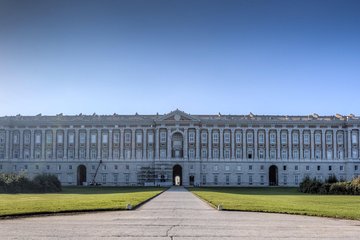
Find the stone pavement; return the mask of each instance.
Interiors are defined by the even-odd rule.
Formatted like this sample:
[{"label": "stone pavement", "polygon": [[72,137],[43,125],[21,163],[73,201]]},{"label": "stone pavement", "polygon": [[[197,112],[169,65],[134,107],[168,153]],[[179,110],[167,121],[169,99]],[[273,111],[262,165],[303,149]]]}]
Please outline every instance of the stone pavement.
[{"label": "stone pavement", "polygon": [[360,221],[355,221],[281,214],[217,211],[210,207],[204,202],[182,187],[173,187],[136,210],[132,211],[118,211],[89,213],[73,215],[44,216],[40,217],[23,218],[8,220],[0,220],[0,239],[99,239],[103,238],[110,239],[127,239],[131,240],[140,239],[152,240],[169,239],[210,239],[222,239],[226,240],[235,239],[354,239],[360,239]]}]

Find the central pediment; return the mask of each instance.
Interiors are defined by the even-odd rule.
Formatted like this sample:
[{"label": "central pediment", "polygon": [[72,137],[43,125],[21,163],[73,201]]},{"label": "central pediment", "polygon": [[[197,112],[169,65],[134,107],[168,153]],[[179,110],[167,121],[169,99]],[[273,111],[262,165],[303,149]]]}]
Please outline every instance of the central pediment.
[{"label": "central pediment", "polygon": [[201,121],[197,118],[192,116],[191,115],[179,110],[180,109],[177,109],[173,111],[158,118],[157,121],[173,121],[177,122],[186,121],[192,121],[196,122]]}]

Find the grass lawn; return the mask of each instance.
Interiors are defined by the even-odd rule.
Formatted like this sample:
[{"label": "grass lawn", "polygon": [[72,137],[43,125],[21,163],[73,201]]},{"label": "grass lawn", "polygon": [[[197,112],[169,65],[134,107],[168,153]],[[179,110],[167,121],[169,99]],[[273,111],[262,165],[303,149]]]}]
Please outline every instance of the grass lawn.
[{"label": "grass lawn", "polygon": [[133,207],[154,196],[160,193],[165,188],[154,188],[148,187],[144,188],[138,187],[63,187],[63,192],[59,193],[35,194],[0,194],[0,216],[18,215],[36,213],[50,213],[76,211],[99,210],[114,210],[125,209],[128,203],[132,204]]},{"label": "grass lawn", "polygon": [[340,218],[360,220],[360,196],[342,195],[313,195],[301,193],[297,191],[297,188],[189,188],[190,191],[207,201],[214,206],[221,204],[223,205],[223,209],[228,210],[252,211],[296,214]]}]

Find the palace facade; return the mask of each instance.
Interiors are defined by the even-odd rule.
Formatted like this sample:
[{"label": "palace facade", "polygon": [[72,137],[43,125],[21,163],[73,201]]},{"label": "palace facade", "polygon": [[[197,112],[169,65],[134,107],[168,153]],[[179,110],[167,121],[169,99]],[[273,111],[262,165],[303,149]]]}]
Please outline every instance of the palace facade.
[{"label": "palace facade", "polygon": [[30,178],[40,173],[49,173],[57,175],[63,185],[84,185],[92,183],[105,185],[136,186],[170,185],[174,184],[204,186],[297,186],[305,176],[315,177],[324,180],[329,176],[335,174],[338,179],[349,180],[360,174],[359,141],[360,119],[352,115],[319,116],[315,114],[303,116],[237,115],[191,115],[178,110],[163,115],[87,115],[65,116],[61,114],[54,116],[10,116],[0,117],[0,172],[25,172]]}]

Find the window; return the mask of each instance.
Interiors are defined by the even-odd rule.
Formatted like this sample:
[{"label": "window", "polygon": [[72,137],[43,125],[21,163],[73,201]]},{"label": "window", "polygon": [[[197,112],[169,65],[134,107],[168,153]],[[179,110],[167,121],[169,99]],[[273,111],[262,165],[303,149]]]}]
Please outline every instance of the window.
[{"label": "window", "polygon": [[46,158],[51,159],[52,157],[52,150],[51,149],[47,149],[46,152]]},{"label": "window", "polygon": [[236,132],[236,136],[235,134],[236,138],[236,144],[240,144],[241,142],[241,133],[240,132]]},{"label": "window", "polygon": [[306,167],[306,171],[309,171],[310,170],[310,166],[308,164]]},{"label": "window", "polygon": [[130,177],[129,174],[125,174],[125,183],[128,184],[129,184]]},{"label": "window", "polygon": [[160,131],[160,141],[161,143],[165,143],[166,141],[166,132],[162,131],[161,133]]},{"label": "window", "polygon": [[84,159],[86,157],[86,153],[85,149],[80,149],[79,152],[79,158]]},{"label": "window", "polygon": [[261,149],[259,151],[259,159],[264,159],[264,151],[265,150]]},{"label": "window", "polygon": [[108,150],[107,148],[103,148],[101,152],[102,158],[105,159],[109,157]]},{"label": "window", "polygon": [[14,144],[18,144],[19,142],[19,137],[18,133],[14,133],[13,138],[13,142]]},{"label": "window", "polygon": [[229,144],[230,142],[230,133],[229,132],[225,132],[224,135],[224,142],[225,144]]},{"label": "window", "polygon": [[287,159],[287,150],[283,149],[281,152],[281,158],[283,159]]},{"label": "window", "polygon": [[218,171],[218,166],[216,164],[213,168],[214,171]]},{"label": "window", "polygon": [[227,164],[225,167],[225,171],[230,171],[230,168]]},{"label": "window", "polygon": [[141,133],[137,133],[136,136],[136,142],[137,144],[141,144],[142,142],[142,134]]},{"label": "window", "polygon": [[91,149],[91,154],[90,155],[92,159],[98,158],[97,157],[97,150],[95,149]]},{"label": "window", "polygon": [[247,157],[248,159],[252,159],[253,157],[253,151],[252,150],[248,150],[247,153]]},{"label": "window", "polygon": [[330,171],[332,171],[332,166],[330,164],[328,167],[329,172]]},{"label": "window", "polygon": [[358,150],[357,149],[353,149],[352,152],[352,158],[358,158]]},{"label": "window", "polygon": [[308,145],[309,143],[310,145],[310,138],[308,133],[305,133],[304,136],[304,144]]},{"label": "window", "polygon": [[189,132],[189,143],[194,143],[195,141],[195,132],[191,132],[193,131]]},{"label": "window", "polygon": [[287,185],[287,175],[284,175],[283,177],[283,181],[284,185]]},{"label": "window", "polygon": [[120,153],[119,155],[119,151],[120,150],[116,149],[114,150],[113,151],[113,158],[118,159],[119,159]]},{"label": "window", "polygon": [[152,159],[154,155],[153,156],[153,151],[154,150],[150,149],[148,151],[148,158],[151,159]]},{"label": "window", "polygon": [[287,170],[287,166],[285,165],[283,165],[283,170],[286,171]]},{"label": "window", "polygon": [[30,153],[29,149],[25,149],[24,152],[24,157],[25,159],[29,159],[30,157]]},{"label": "window", "polygon": [[276,159],[276,150],[272,149],[270,151],[270,159]]},{"label": "window", "polygon": [[46,144],[52,144],[52,133],[50,132],[49,131],[46,135]]},{"label": "window", "polygon": [[190,150],[189,148],[189,157],[190,159],[194,159],[195,157],[195,151],[192,147]]},{"label": "window", "polygon": [[306,159],[310,159],[310,150],[309,149],[305,149],[304,152],[304,158]]},{"label": "window", "polygon": [[343,144],[343,134],[341,133],[340,132],[337,136],[337,142],[339,145]]},{"label": "window", "polygon": [[260,171],[264,171],[264,165],[260,165]]},{"label": "window", "polygon": [[354,171],[358,171],[359,167],[358,169],[358,165],[355,165],[354,167]]},{"label": "window", "polygon": [[294,176],[294,181],[295,185],[298,185],[299,183],[299,176],[297,175]]},{"label": "window", "polygon": [[206,132],[202,132],[201,137],[201,142],[204,144],[208,143],[207,142],[207,133]]},{"label": "window", "polygon": [[357,134],[358,133],[354,132],[352,134],[352,144],[357,144],[358,142],[357,138],[358,138]]},{"label": "window", "polygon": [[316,133],[315,136],[315,144],[320,145],[321,143],[321,134],[320,133]]},{"label": "window", "polygon": [[70,159],[74,159],[74,150],[73,149],[69,149],[68,152],[68,158]]},{"label": "window", "polygon": [[36,159],[40,159],[41,157],[41,150],[39,149],[35,149],[35,157]]},{"label": "window", "polygon": [[214,175],[214,185],[218,185],[218,176],[216,175]]},{"label": "window", "polygon": [[102,183],[105,184],[106,184],[107,179],[107,175],[106,177],[107,174],[102,174]]},{"label": "window", "polygon": [[61,165],[58,165],[57,170],[61,170]]},{"label": "window", "polygon": [[72,170],[72,165],[70,165],[68,166],[69,170]]},{"label": "window", "polygon": [[293,152],[293,158],[295,159],[299,159],[299,153],[298,149],[294,149]]},{"label": "window", "polygon": [[80,144],[85,144],[86,138],[86,133],[82,132],[80,133],[80,137],[79,141],[80,139]]},{"label": "window", "polygon": [[264,144],[264,133],[263,132],[259,132],[258,139],[259,144]]},{"label": "window", "polygon": [[219,143],[219,133],[218,132],[214,132],[213,135],[213,143],[215,144]]},{"label": "window", "polygon": [[331,145],[332,143],[332,134],[331,133],[327,133],[326,136],[326,144]]},{"label": "window", "polygon": [[213,158],[219,158],[219,151],[216,147],[214,150],[213,148]]},{"label": "window", "polygon": [[125,168],[127,170],[129,170],[129,165],[126,165]]},{"label": "window", "polygon": [[57,142],[58,144],[62,144],[63,142],[63,134],[62,133],[58,133],[57,136]]},{"label": "window", "polygon": [[333,150],[329,149],[327,151],[327,159],[332,159],[332,151]]},{"label": "window", "polygon": [[294,170],[296,171],[300,170],[299,169],[298,165],[295,165]]},{"label": "window", "polygon": [[[131,157],[131,150],[127,149],[125,151],[125,157],[126,159],[130,159]],[[161,150],[160,153],[165,152],[165,155],[164,153],[165,156],[160,156],[163,158],[167,157],[166,156],[166,152],[167,151]]]},{"label": "window", "polygon": [[202,159],[203,158],[207,158],[207,149],[205,148],[203,148],[201,152]]},{"label": "window", "polygon": [[249,185],[252,185],[253,183],[253,176],[251,175],[249,175]]},{"label": "window", "polygon": [[237,175],[237,184],[240,185],[241,185],[241,175]]},{"label": "window", "polygon": [[30,144],[30,134],[28,133],[27,132],[24,136],[24,144],[28,144],[26,145]]},{"label": "window", "polygon": [[276,136],[275,132],[271,132],[270,135],[270,144],[274,144],[272,145],[276,144]]},{"label": "window", "polygon": [[320,171],[321,170],[321,166],[319,164],[317,167],[317,171]]},{"label": "window", "polygon": [[68,137],[69,144],[74,144],[74,133],[70,133]]},{"label": "window", "polygon": [[202,175],[202,185],[206,185],[206,175]]},{"label": "window", "polygon": [[113,174],[113,179],[114,183],[117,183],[118,181],[118,174],[116,173]]},{"label": "window", "polygon": [[321,150],[317,149],[315,151],[315,159],[320,159],[321,157]]},{"label": "window", "polygon": [[239,164],[237,167],[237,171],[241,171],[241,166]]},{"label": "window", "polygon": [[287,133],[282,133],[281,136],[281,144],[285,145],[286,143],[287,145]]},{"label": "window", "polygon": [[338,153],[338,157],[339,159],[343,159],[344,154],[343,150],[339,150]]},{"label": "window", "polygon": [[292,141],[293,139],[293,144],[299,144],[299,137],[298,133],[293,133],[293,137]]},{"label": "window", "polygon": [[92,133],[91,136],[91,144],[96,144],[96,133]]},{"label": "window", "polygon": [[113,140],[114,144],[119,144],[120,142],[120,133],[119,132],[115,132],[113,135]]},{"label": "window", "polygon": [[248,132],[247,135],[247,144],[253,144],[253,133],[252,132]]},{"label": "window", "polygon": [[241,151],[241,150],[242,149],[238,148],[236,150],[236,157],[237,159],[241,158],[241,154],[242,156]]},{"label": "window", "polygon": [[253,167],[252,165],[249,165],[248,168],[250,171],[254,168]]},{"label": "window", "polygon": [[229,185],[230,183],[230,176],[228,175],[226,175],[226,179],[225,179],[226,181],[226,185]]},{"label": "window", "polygon": [[0,132],[0,144],[5,143],[5,133],[4,132]]},{"label": "window", "polygon": [[225,149],[224,154],[224,158],[229,159],[230,157],[230,149]]},{"label": "window", "polygon": [[58,154],[56,154],[57,158],[61,159],[59,158],[63,158],[63,150],[62,149],[58,149],[56,153]]},{"label": "window", "polygon": [[103,144],[107,144],[108,142],[108,134],[107,133],[103,133],[102,136],[102,142]]}]

